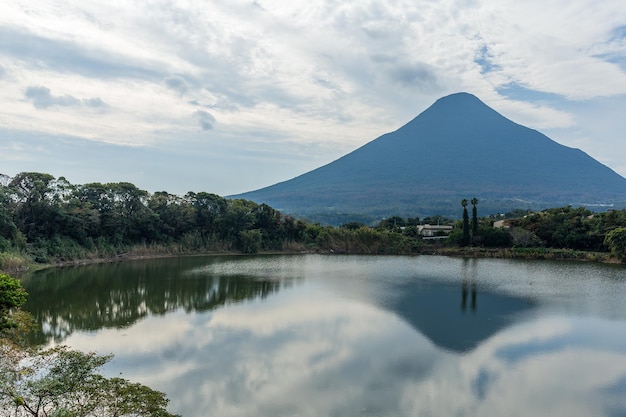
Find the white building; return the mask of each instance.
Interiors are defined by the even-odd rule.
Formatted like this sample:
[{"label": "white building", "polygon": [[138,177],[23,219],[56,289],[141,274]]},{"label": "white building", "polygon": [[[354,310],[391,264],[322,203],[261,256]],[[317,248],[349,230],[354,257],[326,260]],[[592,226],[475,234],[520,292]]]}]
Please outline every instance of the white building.
[{"label": "white building", "polygon": [[447,238],[452,231],[454,226],[446,225],[434,225],[426,224],[424,225],[418,225],[417,228],[418,235],[425,239],[438,239]]}]

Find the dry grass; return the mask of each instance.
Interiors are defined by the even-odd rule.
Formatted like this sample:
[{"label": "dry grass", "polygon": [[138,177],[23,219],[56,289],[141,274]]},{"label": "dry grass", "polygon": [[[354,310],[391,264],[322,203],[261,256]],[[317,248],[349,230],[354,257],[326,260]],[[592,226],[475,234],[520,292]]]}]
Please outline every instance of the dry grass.
[{"label": "dry grass", "polygon": [[28,270],[31,263],[30,259],[22,255],[16,253],[6,252],[0,252],[0,270],[5,272],[10,273],[22,272]]}]

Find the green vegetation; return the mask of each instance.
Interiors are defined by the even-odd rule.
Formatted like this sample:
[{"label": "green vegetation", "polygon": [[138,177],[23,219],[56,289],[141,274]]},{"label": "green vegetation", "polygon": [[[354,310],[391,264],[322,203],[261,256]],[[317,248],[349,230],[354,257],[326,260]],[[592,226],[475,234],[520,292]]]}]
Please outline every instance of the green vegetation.
[{"label": "green vegetation", "polygon": [[[40,173],[20,173],[14,178],[0,177],[0,271],[21,271],[36,263],[214,252],[256,253],[262,251],[309,251],[327,253],[373,254],[406,254],[429,253],[481,257],[561,259],[604,261],[611,259],[626,261],[626,210],[594,213],[584,208],[563,207],[534,212],[520,210],[501,216],[478,218],[476,198],[462,200],[462,220],[456,221],[438,215],[422,219],[395,216],[383,219],[374,228],[356,220],[337,227],[313,224],[284,215],[267,205],[240,199],[231,200],[205,192],[189,192],[182,197],[162,191],[151,194],[128,183],[72,185],[67,180]],[[63,347],[40,349],[27,346],[25,334],[33,324],[32,316],[20,309],[28,297],[18,280],[0,272],[0,417],[45,416],[169,416],[165,394],[121,378],[105,378],[99,371],[111,358],[93,353],[82,353]],[[454,226],[453,230],[432,228],[433,233],[427,241],[419,234],[423,224]],[[257,289],[236,289],[240,297]],[[208,304],[224,302],[223,293]],[[468,202],[473,205],[471,223],[467,209]],[[272,291],[271,286],[263,285],[262,291]],[[496,219],[505,222],[494,227]]]},{"label": "green vegetation", "polygon": [[15,318],[13,313],[22,305],[26,302],[27,294],[18,281],[5,274],[0,274],[0,337],[8,330],[17,327],[18,323]]},{"label": "green vegetation", "polygon": [[[79,260],[110,259],[143,256],[230,252],[253,253],[264,251],[343,251],[355,249],[359,252],[368,252],[367,245],[372,245],[371,253],[395,253],[399,250],[412,252],[419,244],[418,238],[406,243],[406,238],[390,237],[388,229],[371,229],[361,225],[338,232],[331,227],[323,227],[285,216],[268,205],[240,199],[231,200],[205,192],[189,192],[182,197],[162,191],[151,194],[127,182],[118,183],[74,185],[62,177],[57,179],[48,174],[25,172],[0,182],[0,271],[19,271],[25,269],[32,263],[53,263]],[[324,239],[328,235],[332,235],[333,239]]]},{"label": "green vegetation", "polygon": [[16,279],[4,274],[0,274],[0,366],[0,417],[42,417],[47,416],[66,417],[175,417],[166,410],[168,401],[163,393],[153,390],[149,387],[120,378],[106,378],[99,373],[100,368],[111,359],[110,355],[100,355],[75,351],[63,346],[46,349],[29,348],[22,343],[23,333],[29,330],[30,321],[24,319],[25,314],[19,309],[26,300],[26,293]]},{"label": "green vegetation", "polygon": [[473,205],[472,212],[472,227],[471,232],[474,237],[478,235],[478,224],[477,209],[478,199],[476,198],[472,198],[471,201],[472,207]]},{"label": "green vegetation", "polygon": [[[459,223],[441,216],[404,218],[397,216],[384,219],[374,226],[372,222],[351,221],[338,228],[316,224],[286,216],[269,206],[242,199],[231,200],[206,192],[189,192],[182,197],[163,191],[151,194],[127,182],[118,183],[73,185],[62,177],[57,179],[46,173],[19,173],[15,178],[2,177],[0,183],[0,271],[21,271],[36,263],[46,264],[81,260],[120,259],[145,256],[235,252],[246,253],[290,251],[295,252],[394,254],[433,253],[433,246],[501,248],[546,248],[611,253],[616,260],[625,261],[622,234],[613,230],[626,227],[626,210],[592,213],[585,208],[561,207],[534,213],[527,210],[518,210],[498,217],[478,218],[476,198],[462,200],[462,219]],[[435,230],[435,239],[425,241],[418,233],[418,226],[423,224],[456,226],[447,239],[442,239],[449,231]],[[493,227],[494,220],[506,220],[504,227]],[[471,221],[466,207],[472,203]]]},{"label": "green vegetation", "polygon": [[[614,260],[626,262],[626,210],[615,210],[599,213],[595,213],[583,207],[574,208],[570,206],[548,209],[538,212],[531,212],[527,210],[519,210],[501,215],[479,218],[475,212],[477,200],[472,199],[473,208],[470,239],[472,247],[460,251],[454,248],[464,248],[468,238],[466,228],[469,221],[465,215],[446,241],[446,248],[437,248],[433,253],[460,254],[466,256],[477,256],[546,259],[569,259],[607,261],[612,254]],[[468,200],[463,200],[462,204],[465,212]],[[501,251],[481,250],[500,247]],[[496,219],[503,223],[494,228]]]},{"label": "green vegetation", "polygon": [[462,199],[461,204],[463,206],[462,225],[462,238],[461,243],[460,241],[461,246],[465,246],[469,245],[470,241],[470,237],[469,218],[467,208],[468,203],[467,199]]},{"label": "green vegetation", "polygon": [[623,262],[626,261],[626,227],[619,227],[612,230],[606,235],[604,243],[610,248],[612,254],[618,259]]}]

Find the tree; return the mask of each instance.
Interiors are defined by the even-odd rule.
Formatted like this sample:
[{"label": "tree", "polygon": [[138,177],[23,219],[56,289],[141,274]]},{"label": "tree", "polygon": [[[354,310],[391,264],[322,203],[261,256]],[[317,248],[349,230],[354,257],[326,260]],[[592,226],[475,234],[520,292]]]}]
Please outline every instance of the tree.
[{"label": "tree", "polygon": [[258,229],[253,229],[251,230],[244,230],[239,233],[239,248],[242,252],[247,253],[257,253],[261,247],[262,243],[262,232]]},{"label": "tree", "polygon": [[23,172],[16,175],[8,185],[15,206],[14,213],[14,218],[17,226],[23,233],[29,237],[46,237],[53,233],[55,226],[56,208],[56,203],[54,200],[54,176],[47,174],[32,172]]},{"label": "tree", "polygon": [[14,328],[17,324],[13,317],[16,310],[26,302],[27,294],[19,281],[5,274],[0,274],[0,337],[8,329]]},{"label": "tree", "polygon": [[512,227],[509,231],[511,238],[511,242],[514,247],[537,247],[541,246],[541,240],[532,232],[523,228],[519,227]]},{"label": "tree", "polygon": [[469,217],[467,209],[468,199],[462,199],[461,204],[463,207],[462,233],[461,245],[466,246],[469,244],[470,240]]},{"label": "tree", "polygon": [[[11,216],[11,212],[9,208],[11,201],[8,188],[4,186],[0,185],[0,243],[4,239],[8,241],[14,238],[17,233],[17,228]],[[4,249],[2,244],[0,244],[0,252]]]},{"label": "tree", "polygon": [[477,209],[478,199],[476,198],[472,198],[471,201],[472,207],[473,205],[472,212],[472,229],[471,233],[473,238],[476,238],[478,234],[478,226]]},{"label": "tree", "polygon": [[194,209],[196,218],[196,226],[203,237],[211,237],[217,233],[220,226],[220,218],[226,213],[228,205],[228,201],[223,197],[213,194],[205,192],[196,193],[190,192],[186,194],[185,198]]},{"label": "tree", "polygon": [[148,208],[158,217],[158,221],[154,222],[157,229],[159,239],[163,240],[180,239],[184,234],[193,230],[196,223],[195,218],[196,215],[193,207],[189,202],[182,198],[164,191],[153,193],[148,202]]},{"label": "tree", "polygon": [[19,308],[26,300],[27,295],[19,281],[5,274],[0,274],[0,417],[149,417],[175,417],[166,410],[168,401],[164,394],[143,385],[120,378],[106,378],[97,371],[113,356],[76,351],[63,346],[43,350],[22,348],[19,344],[19,338],[9,333],[17,327]]},{"label": "tree", "polygon": [[379,223],[379,227],[384,229],[391,230],[400,230],[401,228],[406,226],[406,220],[403,218],[399,216],[393,216],[391,217],[383,220]]},{"label": "tree", "polygon": [[38,351],[32,354],[5,343],[0,346],[3,355],[0,364],[0,417],[40,417],[47,416],[97,417],[174,417],[165,409],[168,402],[163,393],[153,390],[146,386],[120,378],[107,378],[99,374],[98,370],[111,359],[110,355],[101,355],[76,351],[63,346]]},{"label": "tree", "polygon": [[607,234],[605,239],[605,243],[609,248],[612,254],[622,262],[626,261],[626,227],[619,227],[614,229]]}]

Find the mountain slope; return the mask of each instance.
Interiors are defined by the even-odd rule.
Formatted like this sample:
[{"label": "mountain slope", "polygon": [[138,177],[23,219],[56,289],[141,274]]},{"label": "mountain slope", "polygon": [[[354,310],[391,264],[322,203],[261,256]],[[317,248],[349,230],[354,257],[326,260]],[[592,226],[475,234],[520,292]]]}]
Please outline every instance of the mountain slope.
[{"label": "mountain slope", "polygon": [[548,206],[622,203],[626,201],[626,179],[579,150],[560,145],[539,132],[517,124],[504,117],[470,94],[458,93],[440,99],[410,122],[394,132],[386,134],[331,163],[290,180],[265,188],[231,197],[266,203],[284,212],[304,215],[331,210],[339,212],[367,214],[378,217],[391,215],[418,216],[438,214],[458,216],[460,199],[478,197],[483,214],[515,208],[544,208]]}]

